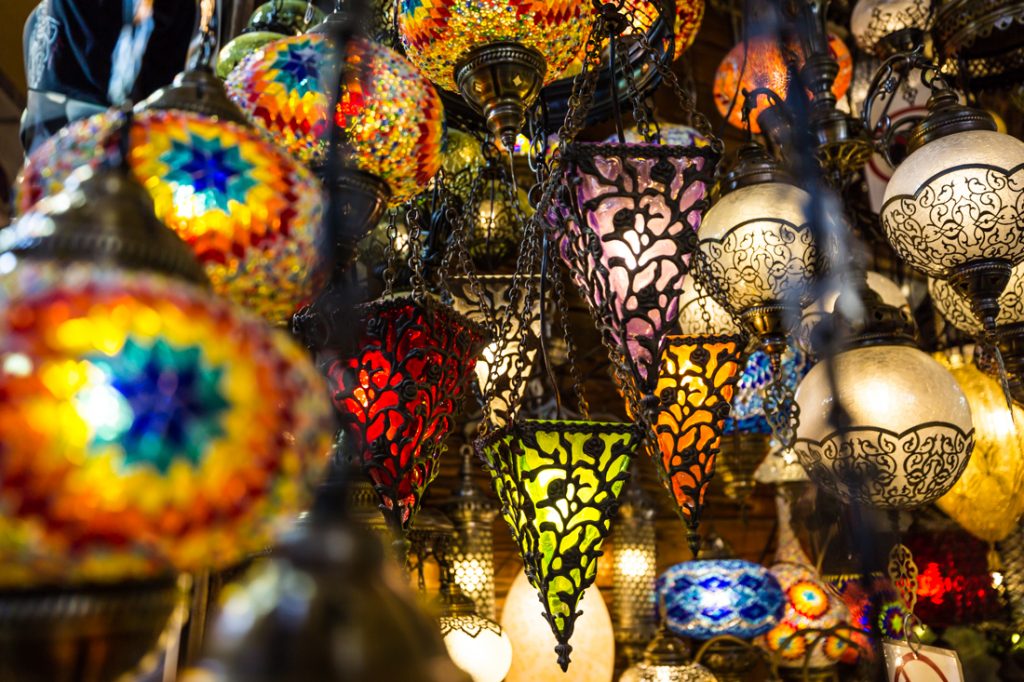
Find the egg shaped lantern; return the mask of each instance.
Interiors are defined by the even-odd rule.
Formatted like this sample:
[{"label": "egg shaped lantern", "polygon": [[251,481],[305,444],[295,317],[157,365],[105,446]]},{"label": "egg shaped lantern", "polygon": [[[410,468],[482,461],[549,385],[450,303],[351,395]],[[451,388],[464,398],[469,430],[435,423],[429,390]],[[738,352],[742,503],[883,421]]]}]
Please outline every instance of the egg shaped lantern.
[{"label": "egg shaped lantern", "polygon": [[[144,110],[133,115],[128,163],[136,179],[148,189],[158,216],[189,245],[204,268],[215,291],[277,323],[284,321],[313,294],[312,264],[316,262],[322,214],[319,184],[310,172],[247,126],[180,110]],[[96,168],[117,155],[118,135],[124,114],[113,110],[71,124],[38,148],[27,160],[20,177],[17,203],[21,213],[30,210],[41,198],[60,192],[74,170],[84,165]]]},{"label": "egg shaped lantern", "polygon": [[[409,61],[391,49],[359,37],[348,46],[347,67],[335,120],[344,133],[356,168],[385,184],[392,204],[398,204],[419,193],[439,170],[442,158],[442,104],[436,90]],[[329,108],[333,99],[324,84],[334,76],[334,50],[332,41],[324,34],[307,34],[274,41],[241,61],[225,80],[229,95],[253,123],[302,162],[321,169],[326,159]]]}]

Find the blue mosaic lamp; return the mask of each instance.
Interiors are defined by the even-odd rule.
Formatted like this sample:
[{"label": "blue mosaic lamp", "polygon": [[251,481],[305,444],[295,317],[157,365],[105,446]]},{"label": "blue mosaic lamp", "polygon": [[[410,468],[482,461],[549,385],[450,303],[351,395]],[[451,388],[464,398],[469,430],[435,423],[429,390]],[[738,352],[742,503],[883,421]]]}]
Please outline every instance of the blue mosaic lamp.
[{"label": "blue mosaic lamp", "polygon": [[[764,391],[773,378],[769,358],[765,352],[758,350],[749,355],[741,375],[738,381],[731,406],[730,417],[724,421],[723,436],[738,433],[772,435],[772,429],[765,416],[764,405]],[[783,354],[782,365],[784,380],[792,394],[796,387],[812,366],[813,362],[808,355],[792,347]]]},{"label": "blue mosaic lamp", "polygon": [[677,635],[702,640],[728,634],[743,639],[750,639],[771,629],[784,614],[785,597],[777,580],[765,567],[743,560],[727,559],[723,560],[703,560],[684,562],[671,567],[658,578],[656,587],[659,598],[664,600],[666,621],[670,630]]}]

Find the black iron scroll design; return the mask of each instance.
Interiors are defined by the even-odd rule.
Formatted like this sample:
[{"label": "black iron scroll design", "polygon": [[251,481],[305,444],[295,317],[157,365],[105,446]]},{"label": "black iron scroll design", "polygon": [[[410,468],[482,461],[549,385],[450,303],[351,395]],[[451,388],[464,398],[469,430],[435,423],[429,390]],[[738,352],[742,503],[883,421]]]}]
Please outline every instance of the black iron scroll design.
[{"label": "black iron scroll design", "polygon": [[567,669],[572,648],[570,644],[582,594],[595,581],[602,543],[609,533],[623,487],[629,479],[629,464],[640,439],[639,429],[633,424],[558,420],[518,420],[507,430],[493,432],[477,443],[502,506],[502,513],[520,550],[530,583],[539,591],[545,617],[559,644],[555,648],[561,668]]},{"label": "black iron scroll design", "polygon": [[944,170],[923,183],[914,195],[899,195],[888,198],[881,210],[882,225],[887,237],[900,256],[912,266],[934,277],[946,278],[951,270],[982,253],[986,259],[1001,259],[1017,263],[1024,255],[1024,240],[1020,240],[1020,216],[1024,214],[1024,164],[1008,170],[989,165],[966,164]]},{"label": "black iron scroll design", "polygon": [[810,303],[809,292],[817,269],[818,253],[813,234],[806,223],[799,225],[788,221],[763,218],[740,222],[719,238],[702,238],[700,242],[702,275],[713,283],[712,292],[719,290],[727,309],[738,312],[770,302],[764,295],[770,291],[772,301],[799,300],[802,307]]},{"label": "black iron scroll design", "polygon": [[328,355],[319,359],[331,386],[333,400],[343,430],[353,441],[359,462],[380,497],[385,518],[396,528],[406,528],[420,505],[424,492],[437,473],[437,462],[465,394],[466,381],[473,370],[476,357],[487,337],[480,327],[434,299],[417,300],[407,295],[376,300],[358,307],[360,329],[355,352]]},{"label": "black iron scroll design", "polygon": [[803,438],[797,440],[794,449],[801,463],[813,481],[838,498],[882,508],[894,509],[920,506],[933,501],[946,493],[959,478],[968,462],[974,446],[974,429],[966,433],[955,425],[943,422],[927,422],[901,433],[865,427],[857,427],[834,432],[819,442]]},{"label": "black iron scroll design", "polygon": [[462,614],[451,616],[444,616],[439,619],[442,639],[454,631],[459,631],[474,639],[484,632],[490,632],[501,636],[502,630],[498,624],[486,618],[473,614]]},{"label": "black iron scroll design", "polygon": [[553,219],[560,229],[560,251],[589,307],[609,349],[626,357],[640,395],[650,395],[654,389],[663,337],[674,325],[678,315],[678,303],[690,257],[697,246],[696,231],[709,204],[708,196],[719,154],[709,146],[638,145],[573,143],[565,151],[566,170],[563,203],[555,207]]}]

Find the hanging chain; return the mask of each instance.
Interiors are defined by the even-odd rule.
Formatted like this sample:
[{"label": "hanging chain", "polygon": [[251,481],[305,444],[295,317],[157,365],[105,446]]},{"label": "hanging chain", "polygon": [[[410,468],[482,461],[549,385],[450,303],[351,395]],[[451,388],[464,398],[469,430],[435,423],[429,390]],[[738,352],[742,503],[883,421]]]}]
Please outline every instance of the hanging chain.
[{"label": "hanging chain", "polygon": [[384,286],[383,296],[390,296],[393,292],[393,287],[396,275],[397,263],[397,241],[398,237],[397,218],[397,210],[391,209],[387,214],[385,257],[385,269],[383,274]]},{"label": "hanging chain", "polygon": [[411,203],[406,212],[406,221],[408,228],[408,245],[409,251],[407,261],[411,274],[411,284],[414,297],[421,302],[426,299],[427,289],[423,274],[423,246],[421,242],[422,231],[420,209],[416,203]]},{"label": "hanging chain", "polygon": [[[633,71],[630,65],[628,49],[624,40],[617,40],[615,45],[618,52],[617,59],[622,66],[622,70],[627,84],[627,92],[633,106],[632,112],[637,130],[644,142],[660,143],[660,131],[655,123],[651,120],[649,108],[644,100]],[[611,78],[615,78],[615,74],[611,74]]]},{"label": "hanging chain", "polygon": [[784,449],[792,448],[796,439],[796,431],[799,424],[799,406],[796,402],[794,392],[786,379],[785,372],[782,362],[781,352],[768,352],[771,369],[771,381],[764,387],[763,408],[764,414],[772,429],[774,435]]},{"label": "hanging chain", "polygon": [[[564,287],[563,279],[558,255],[549,253],[549,277],[554,288],[556,305],[558,309],[564,340],[566,344],[567,362],[574,393],[581,416],[585,420],[589,420],[590,411],[589,406],[584,394],[583,383],[576,361],[576,351],[569,319],[569,306]],[[548,249],[554,249],[554,243],[548,241]],[[556,385],[553,390],[559,390]]]}]

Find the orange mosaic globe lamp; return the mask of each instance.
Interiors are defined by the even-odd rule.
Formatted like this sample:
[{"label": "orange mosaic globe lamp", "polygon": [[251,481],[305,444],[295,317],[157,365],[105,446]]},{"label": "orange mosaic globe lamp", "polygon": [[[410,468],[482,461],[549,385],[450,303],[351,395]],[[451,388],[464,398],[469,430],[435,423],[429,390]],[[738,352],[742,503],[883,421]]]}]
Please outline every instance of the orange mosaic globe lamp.
[{"label": "orange mosaic globe lamp", "polygon": [[[272,323],[283,323],[311,296],[316,285],[311,276],[311,264],[316,262],[322,212],[319,184],[313,174],[248,126],[185,111],[148,109],[133,115],[128,163],[135,178],[147,188],[159,219],[178,233],[201,262],[215,291],[258,313]],[[69,125],[36,150],[28,159],[19,178],[17,205],[22,213],[31,210],[40,199],[60,192],[75,170],[85,165],[95,169],[117,156],[118,133],[123,123],[124,113],[112,110]]]},{"label": "orange mosaic globe lamp", "polygon": [[579,57],[590,26],[591,3],[582,0],[399,0],[397,11],[398,33],[407,55],[434,83],[447,90],[461,93],[466,101],[483,114],[492,133],[511,150],[525,119],[525,111],[537,98],[541,87],[559,78],[569,65]]},{"label": "orange mosaic globe lamp", "polygon": [[[674,47],[673,58],[678,59],[693,44],[702,22],[705,10],[705,0],[676,0],[675,5],[675,16],[673,24]],[[630,20],[630,25],[627,29],[627,33],[639,33],[646,34],[660,15],[659,3],[648,0],[625,0],[621,13]]]},{"label": "orange mosaic globe lamp", "polygon": [[296,519],[330,451],[331,419],[323,385],[303,350],[282,333],[210,292],[187,246],[155,219],[149,194],[124,172],[101,170],[76,188],[46,200],[5,231],[0,257],[0,476],[0,586],[67,585],[162,578],[184,571],[225,568],[270,545],[276,532]]},{"label": "orange mosaic globe lamp", "polygon": [[[335,119],[343,131],[356,168],[385,184],[392,204],[398,204],[418,194],[439,170],[442,159],[443,108],[435,87],[407,60],[392,49],[359,37],[347,45],[347,65]],[[240,107],[250,121],[303,162],[316,168],[323,166],[327,153],[328,113],[333,99],[324,86],[334,77],[334,51],[332,40],[325,34],[309,34],[279,39],[245,58],[225,79],[229,97]]]},{"label": "orange mosaic globe lamp", "polygon": [[[744,129],[743,112],[744,92],[752,92],[756,90],[771,90],[781,101],[787,98],[790,85],[790,75],[787,60],[793,59],[797,68],[802,66],[804,58],[799,47],[783,47],[775,37],[757,36],[734,46],[720,64],[716,72],[713,87],[713,99],[720,114],[732,125]],[[850,87],[853,74],[853,61],[850,51],[836,35],[829,34],[829,47],[831,55],[839,65],[839,72],[833,83],[832,92],[840,99]],[[756,106],[750,111],[750,131],[756,135],[762,131],[756,120],[760,113],[773,104],[767,97],[758,96]]]}]

